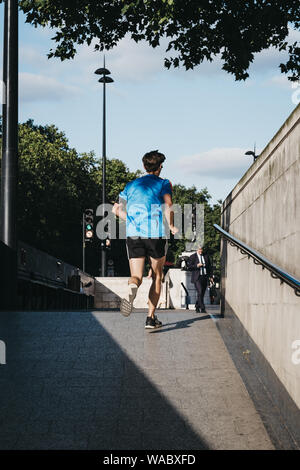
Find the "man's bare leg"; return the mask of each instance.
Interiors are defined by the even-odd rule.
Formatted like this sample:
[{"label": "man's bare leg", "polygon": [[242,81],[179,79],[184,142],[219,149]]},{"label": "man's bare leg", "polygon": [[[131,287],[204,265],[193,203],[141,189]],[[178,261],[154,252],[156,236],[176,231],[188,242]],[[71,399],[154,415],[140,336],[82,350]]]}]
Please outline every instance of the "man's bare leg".
[{"label": "man's bare leg", "polygon": [[148,316],[154,318],[155,311],[158,301],[160,297],[162,280],[163,274],[163,267],[165,263],[166,255],[162,257],[157,259],[150,257],[151,266],[152,270],[152,283],[149,292],[149,296],[148,305],[149,307]]},{"label": "man's bare leg", "polygon": [[139,287],[142,282],[144,267],[145,261],[145,257],[141,257],[139,258],[130,258],[129,261],[130,270],[131,276],[128,281],[128,284],[135,284]]},{"label": "man's bare leg", "polygon": [[128,281],[128,292],[126,296],[121,301],[120,309],[121,313],[125,316],[129,316],[132,311],[133,306],[133,302],[136,296],[138,288],[142,282],[145,259],[145,256],[140,258],[130,258],[129,261],[130,271],[131,275]]}]

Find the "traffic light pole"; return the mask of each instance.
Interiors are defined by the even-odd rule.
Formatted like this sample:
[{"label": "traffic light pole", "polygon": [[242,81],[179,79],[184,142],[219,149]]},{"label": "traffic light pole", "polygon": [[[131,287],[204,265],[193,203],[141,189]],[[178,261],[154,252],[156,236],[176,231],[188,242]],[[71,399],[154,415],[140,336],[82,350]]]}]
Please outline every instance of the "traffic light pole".
[{"label": "traffic light pole", "polygon": [[83,213],[82,220],[82,261],[83,259],[82,266],[83,266],[82,269],[84,273],[85,271],[85,246],[86,248],[85,239],[85,216]]},{"label": "traffic light pole", "polygon": [[87,242],[91,243],[93,239],[94,235],[94,213],[93,209],[85,209],[82,220],[82,233],[83,255],[83,270],[85,273],[85,254],[86,242]]},{"label": "traffic light pole", "polygon": [[0,238],[3,244],[4,256],[2,270],[6,272],[1,284],[1,303],[7,311],[16,309],[17,291],[17,188],[18,166],[18,0],[5,0],[4,27],[3,70],[4,93],[3,100],[3,127],[1,177],[0,233]]}]

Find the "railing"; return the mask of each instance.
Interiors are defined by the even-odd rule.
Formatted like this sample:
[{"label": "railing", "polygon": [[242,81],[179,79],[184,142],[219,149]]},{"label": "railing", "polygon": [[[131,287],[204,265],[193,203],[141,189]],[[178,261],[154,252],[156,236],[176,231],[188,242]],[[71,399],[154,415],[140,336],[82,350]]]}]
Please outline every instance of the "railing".
[{"label": "railing", "polygon": [[300,281],[287,272],[282,269],[270,261],[261,254],[244,243],[223,229],[218,225],[214,223],[214,227],[221,235],[221,236],[229,241],[230,245],[234,246],[243,254],[247,255],[248,259],[252,258],[254,263],[261,266],[263,270],[266,269],[270,271],[271,277],[275,279],[280,279],[281,284],[284,282],[294,289],[295,294],[300,297]]},{"label": "railing", "polygon": [[[19,240],[17,255],[18,266],[17,275],[18,279],[17,286],[17,293],[16,308],[22,310],[48,310],[57,309],[61,310],[70,309],[77,309],[84,310],[93,308],[94,302],[95,281],[94,277],[67,263],[20,241]],[[4,280],[8,268],[5,254],[8,248],[0,240],[0,260],[1,264],[0,277],[0,311],[6,310],[5,291],[5,284]]]},{"label": "railing", "polygon": [[184,290],[186,295],[185,298],[186,309],[189,309],[189,295],[188,291],[186,287],[183,283],[184,282],[181,282],[181,286],[182,286]]}]

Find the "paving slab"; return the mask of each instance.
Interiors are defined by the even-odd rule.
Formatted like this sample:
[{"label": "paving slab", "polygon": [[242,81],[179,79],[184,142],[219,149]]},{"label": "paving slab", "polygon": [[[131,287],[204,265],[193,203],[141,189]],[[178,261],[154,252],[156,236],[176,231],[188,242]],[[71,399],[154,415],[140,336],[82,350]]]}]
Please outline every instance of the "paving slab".
[{"label": "paving slab", "polygon": [[159,330],[144,330],[146,310],[136,310],[126,319],[118,311],[70,312],[20,312],[0,315],[0,339],[6,343],[6,364],[0,366],[0,449],[103,449],[108,450],[125,449],[129,450],[150,449],[184,450],[203,449],[274,449],[273,444],[218,331],[212,312],[208,307],[208,314],[199,314],[192,310],[159,310],[158,315],[164,326]]}]

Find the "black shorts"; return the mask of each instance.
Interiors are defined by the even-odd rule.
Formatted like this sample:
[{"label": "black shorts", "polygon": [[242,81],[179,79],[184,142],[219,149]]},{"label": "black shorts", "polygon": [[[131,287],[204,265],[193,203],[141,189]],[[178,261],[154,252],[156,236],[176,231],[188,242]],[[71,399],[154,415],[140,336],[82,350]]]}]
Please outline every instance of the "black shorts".
[{"label": "black shorts", "polygon": [[163,257],[167,254],[168,245],[168,241],[166,237],[154,238],[132,237],[127,237],[126,242],[127,251],[128,259],[133,258],[137,258],[150,256],[156,259]]}]

